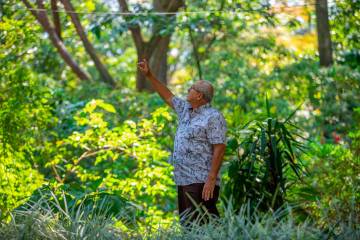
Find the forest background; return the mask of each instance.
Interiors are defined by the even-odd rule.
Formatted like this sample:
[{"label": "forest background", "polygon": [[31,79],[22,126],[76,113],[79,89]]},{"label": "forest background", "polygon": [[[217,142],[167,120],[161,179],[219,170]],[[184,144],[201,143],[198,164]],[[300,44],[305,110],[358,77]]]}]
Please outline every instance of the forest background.
[{"label": "forest background", "polygon": [[[273,238],[316,239],[322,238],[351,239],[360,238],[360,31],[360,0],[279,1],[275,0],[146,1],[136,0],[88,0],[84,1],[64,0],[0,0],[0,239],[65,239],[172,238],[247,239],[269,236]],[[198,79],[207,79],[216,89],[212,105],[223,113],[228,124],[227,147],[221,172],[223,183],[219,205],[222,218],[207,225],[184,230],[179,227],[176,202],[176,188],[172,176],[173,167],[166,162],[172,151],[177,122],[176,115],[153,90],[136,66],[140,58],[147,58],[154,73],[176,95],[185,97],[187,88]]]}]

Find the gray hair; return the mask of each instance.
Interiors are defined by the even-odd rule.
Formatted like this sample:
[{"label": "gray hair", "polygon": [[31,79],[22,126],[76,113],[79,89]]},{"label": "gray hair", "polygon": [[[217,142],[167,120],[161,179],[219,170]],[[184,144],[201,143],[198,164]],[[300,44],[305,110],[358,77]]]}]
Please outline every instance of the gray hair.
[{"label": "gray hair", "polygon": [[202,93],[203,93],[204,98],[207,102],[211,102],[212,99],[214,94],[214,88],[212,84],[208,81],[204,80],[198,80],[194,85],[196,84],[196,88],[193,88],[196,90]]}]

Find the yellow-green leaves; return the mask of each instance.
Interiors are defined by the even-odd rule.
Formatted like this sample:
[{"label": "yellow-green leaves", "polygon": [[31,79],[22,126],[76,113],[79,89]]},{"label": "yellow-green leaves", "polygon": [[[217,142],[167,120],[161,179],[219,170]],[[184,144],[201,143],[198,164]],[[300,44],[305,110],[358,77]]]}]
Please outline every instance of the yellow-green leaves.
[{"label": "yellow-green leaves", "polygon": [[88,11],[90,12],[94,11],[96,6],[95,5],[94,1],[90,0],[86,0],[88,1],[85,1],[85,5]]},{"label": "yellow-green leaves", "polygon": [[136,202],[142,206],[144,214],[149,216],[156,213],[156,217],[161,219],[167,206],[175,204],[175,192],[172,187],[173,183],[171,176],[171,166],[166,162],[170,152],[164,150],[159,137],[166,125],[172,118],[166,107],[160,107],[150,114],[150,118],[134,119],[127,119],[114,125],[106,119],[113,119],[116,112],[115,107],[101,99],[93,99],[86,104],[83,109],[79,110],[74,117],[79,128],[73,132],[67,137],[56,142],[56,153],[46,166],[53,170],[57,169],[57,173],[64,183],[69,182],[78,182],[83,187],[83,191],[94,191],[105,190],[111,192],[119,192],[131,201]]}]

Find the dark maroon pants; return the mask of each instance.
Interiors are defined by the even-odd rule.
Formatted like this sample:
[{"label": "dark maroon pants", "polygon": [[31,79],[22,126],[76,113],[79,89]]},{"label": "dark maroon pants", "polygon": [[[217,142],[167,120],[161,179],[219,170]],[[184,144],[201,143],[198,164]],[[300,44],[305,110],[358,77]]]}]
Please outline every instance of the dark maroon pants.
[{"label": "dark maroon pants", "polygon": [[[180,218],[180,223],[183,225],[190,222],[195,220],[202,215],[203,211],[196,210],[196,204],[195,206],[189,196],[193,199],[195,203],[199,205],[200,209],[205,209],[210,214],[214,216],[219,217],[219,213],[216,206],[217,200],[218,200],[220,187],[216,185],[214,190],[213,197],[207,201],[202,199],[202,191],[205,183],[195,183],[188,185],[177,185],[178,195],[178,207]],[[199,222],[200,224],[204,223],[208,221],[207,216]]]}]

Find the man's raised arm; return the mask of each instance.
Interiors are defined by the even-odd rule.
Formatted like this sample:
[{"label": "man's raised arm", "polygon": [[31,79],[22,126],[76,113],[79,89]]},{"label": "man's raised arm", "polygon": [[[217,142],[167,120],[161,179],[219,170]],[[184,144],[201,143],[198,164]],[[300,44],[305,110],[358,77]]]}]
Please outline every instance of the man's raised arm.
[{"label": "man's raised arm", "polygon": [[172,102],[172,99],[174,95],[167,87],[154,76],[149,67],[148,63],[146,59],[141,59],[143,60],[139,61],[138,66],[140,70],[150,81],[154,89],[169,106],[174,109]]}]

